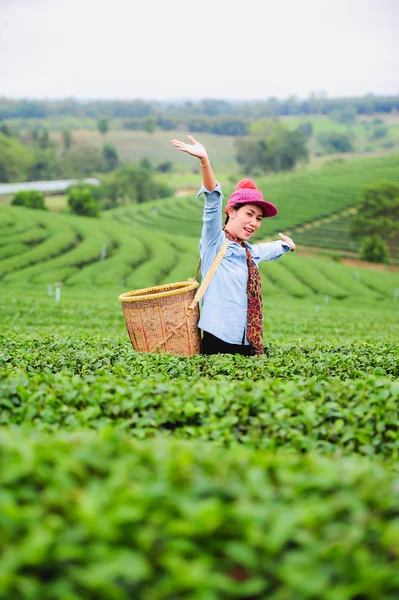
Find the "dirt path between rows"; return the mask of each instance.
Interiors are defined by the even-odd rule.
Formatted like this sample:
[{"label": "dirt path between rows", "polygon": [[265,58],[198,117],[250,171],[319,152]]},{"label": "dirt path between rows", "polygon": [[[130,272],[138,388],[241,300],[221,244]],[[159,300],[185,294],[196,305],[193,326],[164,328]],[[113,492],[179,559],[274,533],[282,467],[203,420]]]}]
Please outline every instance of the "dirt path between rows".
[{"label": "dirt path between rows", "polygon": [[372,263],[364,261],[357,259],[346,258],[342,258],[340,262],[344,264],[347,264],[351,266],[356,266],[368,268],[374,270],[384,271],[389,272],[399,272],[399,266],[391,265],[387,265]]},{"label": "dirt path between rows", "polygon": [[[399,266],[393,265],[389,265],[379,264],[363,261],[359,259],[342,256],[337,255],[341,264],[346,264],[350,266],[357,267],[367,268],[373,270],[389,272],[399,272]],[[297,254],[304,257],[323,257],[327,259],[330,258],[326,252],[322,252],[319,247],[303,248],[302,246],[297,249]]]}]

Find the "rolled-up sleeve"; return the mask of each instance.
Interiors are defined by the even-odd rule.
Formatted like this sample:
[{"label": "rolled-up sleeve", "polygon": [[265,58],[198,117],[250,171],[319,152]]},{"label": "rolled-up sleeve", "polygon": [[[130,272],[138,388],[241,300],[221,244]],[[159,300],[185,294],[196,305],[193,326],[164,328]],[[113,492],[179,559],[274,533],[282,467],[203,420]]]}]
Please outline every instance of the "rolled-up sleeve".
[{"label": "rolled-up sleeve", "polygon": [[214,190],[210,191],[202,185],[197,195],[197,199],[203,192],[205,197],[205,204],[203,214],[203,225],[201,239],[201,247],[202,249],[220,245],[223,243],[225,237],[222,228],[222,204],[223,194],[220,184],[218,183]]},{"label": "rolled-up sleeve", "polygon": [[217,192],[221,195],[220,196],[222,200],[224,198],[220,184],[217,181],[217,184],[213,191],[208,190],[203,184],[202,184],[200,189],[196,197],[199,198],[199,197],[202,193],[209,194],[214,194],[212,193]]},{"label": "rolled-up sleeve", "polygon": [[290,251],[290,247],[287,243],[280,240],[275,241],[262,243],[254,245],[254,254],[259,256],[259,262],[269,261],[277,259],[284,254]]}]

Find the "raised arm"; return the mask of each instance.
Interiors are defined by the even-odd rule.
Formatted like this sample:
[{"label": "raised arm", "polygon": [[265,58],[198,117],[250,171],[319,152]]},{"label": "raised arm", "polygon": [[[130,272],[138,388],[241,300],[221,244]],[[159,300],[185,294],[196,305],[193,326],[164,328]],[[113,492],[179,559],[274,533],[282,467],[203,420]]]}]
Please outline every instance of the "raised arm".
[{"label": "raised arm", "polygon": [[213,172],[209,158],[204,146],[195,140],[193,136],[188,135],[188,138],[191,143],[190,144],[174,139],[170,142],[178,149],[198,158],[199,158],[202,171],[202,181],[207,190],[212,191],[214,190],[217,184]]}]

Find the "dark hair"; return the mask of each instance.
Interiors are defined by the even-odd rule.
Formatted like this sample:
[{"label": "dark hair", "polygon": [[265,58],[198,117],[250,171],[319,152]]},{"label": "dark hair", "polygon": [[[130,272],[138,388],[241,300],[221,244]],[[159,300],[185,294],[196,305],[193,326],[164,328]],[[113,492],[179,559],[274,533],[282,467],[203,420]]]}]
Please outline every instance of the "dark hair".
[{"label": "dark hair", "polygon": [[[247,203],[240,203],[242,204],[237,204],[231,207],[233,208],[233,209],[237,211],[238,210],[246,204]],[[227,215],[225,221],[224,225],[226,226],[229,220],[229,215]]]}]

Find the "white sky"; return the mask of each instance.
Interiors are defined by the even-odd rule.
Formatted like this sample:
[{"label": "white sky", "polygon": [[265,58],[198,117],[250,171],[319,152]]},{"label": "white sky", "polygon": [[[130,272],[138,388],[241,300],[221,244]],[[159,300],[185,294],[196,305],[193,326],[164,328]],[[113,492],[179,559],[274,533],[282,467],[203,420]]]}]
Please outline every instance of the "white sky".
[{"label": "white sky", "polygon": [[367,94],[399,94],[399,0],[246,0],[239,2],[225,0],[65,0],[0,0],[0,96],[15,97],[58,98],[63,97],[133,99],[203,98],[254,99],[276,96],[283,99],[291,94],[306,98],[311,92],[325,91],[329,97]]}]

